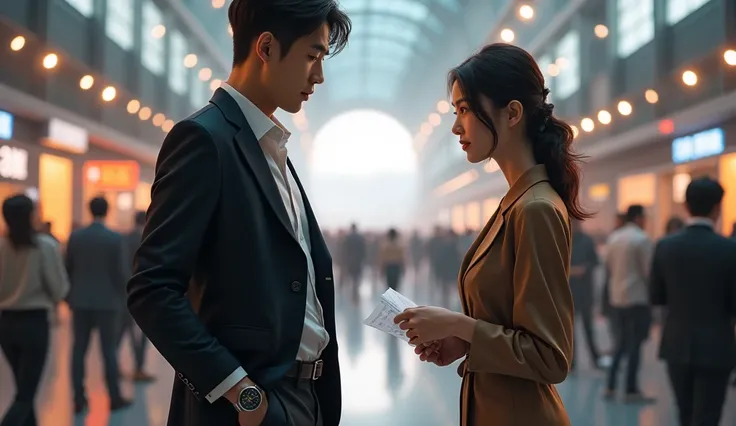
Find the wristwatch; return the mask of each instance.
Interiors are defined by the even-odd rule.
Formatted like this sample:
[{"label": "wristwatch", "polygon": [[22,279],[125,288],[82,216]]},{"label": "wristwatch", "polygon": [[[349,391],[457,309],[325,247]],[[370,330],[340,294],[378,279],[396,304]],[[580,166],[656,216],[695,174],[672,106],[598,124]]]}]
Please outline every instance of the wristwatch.
[{"label": "wristwatch", "polygon": [[250,385],[241,389],[238,395],[237,402],[233,405],[238,412],[249,412],[256,411],[261,406],[263,399],[263,392],[256,386]]}]

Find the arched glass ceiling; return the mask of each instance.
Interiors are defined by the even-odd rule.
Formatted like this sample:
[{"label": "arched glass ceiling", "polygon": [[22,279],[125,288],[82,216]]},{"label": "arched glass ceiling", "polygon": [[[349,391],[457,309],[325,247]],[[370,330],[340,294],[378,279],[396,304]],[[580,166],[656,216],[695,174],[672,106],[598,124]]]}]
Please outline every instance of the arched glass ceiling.
[{"label": "arched glass ceiling", "polygon": [[353,97],[384,99],[393,93],[405,71],[415,56],[426,54],[432,51],[432,38],[441,36],[446,29],[445,23],[439,17],[460,11],[460,0],[341,0],[341,5],[351,18],[353,23],[353,31],[347,48],[339,55],[328,61],[325,71],[330,82],[327,86],[332,98],[344,100]]}]

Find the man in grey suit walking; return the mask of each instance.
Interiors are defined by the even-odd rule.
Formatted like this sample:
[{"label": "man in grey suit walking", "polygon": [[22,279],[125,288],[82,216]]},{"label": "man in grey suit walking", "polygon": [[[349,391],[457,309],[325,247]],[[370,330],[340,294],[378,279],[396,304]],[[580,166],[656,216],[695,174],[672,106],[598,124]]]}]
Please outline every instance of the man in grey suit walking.
[{"label": "man in grey suit walking", "polygon": [[110,408],[114,411],[127,407],[132,403],[122,397],[119,385],[119,372],[117,356],[119,325],[120,315],[125,306],[126,297],[125,288],[130,269],[128,255],[124,249],[123,238],[120,234],[107,228],[104,224],[108,209],[108,203],[104,198],[98,197],[91,200],[89,204],[90,211],[94,219],[92,224],[73,232],[68,240],[66,265],[71,284],[71,288],[67,300],[73,314],[73,326],[74,338],[72,354],[72,378],[74,390],[74,403],[75,413],[80,413],[88,407],[84,388],[85,366],[85,357],[93,329],[98,329],[105,370],[105,377],[110,399]]}]

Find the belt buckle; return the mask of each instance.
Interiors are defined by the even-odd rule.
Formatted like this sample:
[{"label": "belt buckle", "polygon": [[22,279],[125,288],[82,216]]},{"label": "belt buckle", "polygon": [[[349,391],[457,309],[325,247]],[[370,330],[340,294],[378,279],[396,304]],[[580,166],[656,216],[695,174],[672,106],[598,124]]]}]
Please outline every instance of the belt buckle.
[{"label": "belt buckle", "polygon": [[311,380],[315,381],[321,377],[323,370],[323,361],[321,360],[317,360],[314,364],[311,377]]}]

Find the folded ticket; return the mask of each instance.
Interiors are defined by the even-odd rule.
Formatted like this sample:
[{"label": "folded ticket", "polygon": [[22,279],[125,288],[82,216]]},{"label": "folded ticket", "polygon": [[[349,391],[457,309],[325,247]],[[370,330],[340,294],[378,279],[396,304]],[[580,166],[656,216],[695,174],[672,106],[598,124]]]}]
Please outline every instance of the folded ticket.
[{"label": "folded ticket", "polygon": [[418,306],[414,302],[389,287],[381,296],[378,304],[370,315],[364,320],[364,324],[394,336],[408,342],[409,340],[406,334],[405,330],[401,330],[398,325],[394,323],[394,318],[405,309]]}]

